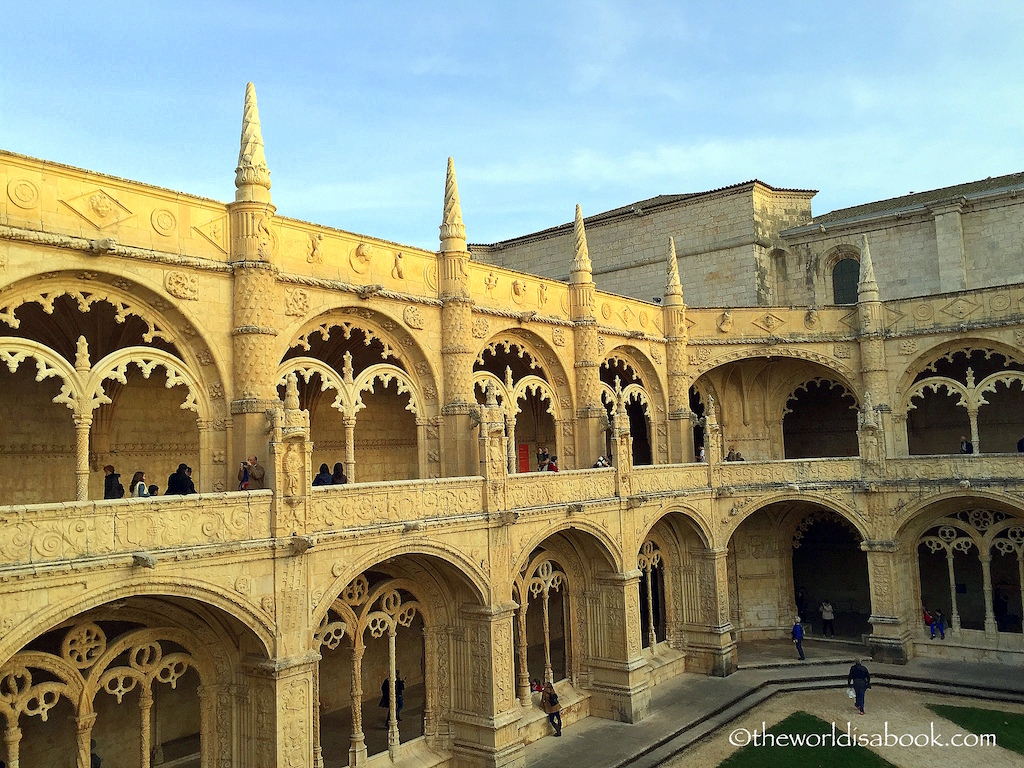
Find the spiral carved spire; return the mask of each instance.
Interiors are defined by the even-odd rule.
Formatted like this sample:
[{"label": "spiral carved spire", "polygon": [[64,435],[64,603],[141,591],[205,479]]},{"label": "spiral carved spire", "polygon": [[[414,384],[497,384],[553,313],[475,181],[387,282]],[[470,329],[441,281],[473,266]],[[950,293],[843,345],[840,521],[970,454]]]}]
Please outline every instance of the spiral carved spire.
[{"label": "spiral carved spire", "polygon": [[440,230],[440,240],[442,244],[442,250],[465,250],[466,229],[463,222],[453,158],[448,159],[444,201],[443,220]]},{"label": "spiral carved spire", "polygon": [[239,157],[235,180],[237,201],[251,201],[270,202],[269,192],[271,185],[270,176],[265,155],[254,83],[249,82],[246,87]]},{"label": "spiral carved spire", "polygon": [[589,254],[581,206],[577,203],[575,213],[574,232],[575,254],[574,263],[571,272],[571,282],[578,283],[592,282],[592,266]]},{"label": "spiral carved spire", "polygon": [[681,284],[677,258],[674,242],[674,238],[670,237],[670,247],[667,265],[665,296],[665,306],[675,306],[682,305],[683,301],[683,294]]}]

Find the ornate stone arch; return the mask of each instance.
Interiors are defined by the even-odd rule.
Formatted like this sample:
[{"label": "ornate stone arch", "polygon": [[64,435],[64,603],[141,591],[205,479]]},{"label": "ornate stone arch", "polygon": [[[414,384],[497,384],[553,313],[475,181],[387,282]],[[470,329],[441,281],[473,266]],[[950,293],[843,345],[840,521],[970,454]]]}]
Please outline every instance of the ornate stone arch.
[{"label": "ornate stone arch", "polygon": [[1012,517],[1024,518],[1024,507],[1019,497],[1007,493],[977,488],[967,489],[957,488],[918,499],[894,511],[894,518],[892,522],[893,538],[910,545],[925,531],[942,518],[963,510],[980,507],[984,507],[1005,513]]},{"label": "ornate stone arch", "polygon": [[64,357],[48,347],[38,342],[12,337],[0,337],[0,364],[5,365],[11,373],[16,372],[21,364],[31,358],[35,361],[37,371],[35,379],[38,383],[49,378],[60,378],[63,382],[60,392],[53,399],[54,403],[66,405],[73,412],[77,411],[83,392],[85,383],[82,379],[82,375],[73,368]]},{"label": "ornate stone arch", "polygon": [[399,542],[389,547],[375,550],[352,562],[337,561],[331,570],[331,574],[334,578],[322,593],[323,597],[318,602],[313,613],[313,625],[318,625],[342,590],[354,579],[380,562],[404,555],[422,555],[434,557],[445,562],[458,571],[472,588],[475,596],[481,604],[488,605],[491,594],[491,585],[488,577],[479,566],[470,557],[453,547],[433,543],[420,538],[413,541]]},{"label": "ornate stone arch", "polygon": [[843,393],[848,395],[854,399],[855,404],[853,408],[860,407],[860,402],[855,391],[848,388],[844,382],[823,376],[814,376],[808,377],[804,375],[794,374],[778,385],[771,396],[783,405],[782,417],[792,412],[788,405],[796,396],[800,390],[807,391],[810,384],[815,383],[819,385],[827,384],[830,390],[837,388]]},{"label": "ornate stone arch", "polygon": [[152,577],[142,582],[132,578],[114,583],[89,593],[73,592],[17,624],[0,637],[0,662],[7,659],[34,638],[79,615],[114,601],[140,596],[181,598],[217,608],[247,627],[259,641],[268,657],[275,647],[274,620],[272,616],[253,605],[236,591],[230,591],[212,583],[177,576],[173,578],[163,577]]},{"label": "ornate stone arch", "polygon": [[862,393],[854,384],[859,378],[855,371],[847,365],[830,356],[808,349],[795,348],[782,345],[747,347],[726,352],[717,356],[713,356],[698,365],[691,373],[695,382],[704,374],[727,363],[756,358],[787,358],[800,359],[819,364],[841,379],[840,382],[861,401]]},{"label": "ornate stone arch", "polygon": [[652,510],[644,516],[636,532],[638,541],[642,541],[651,535],[656,526],[675,512],[679,514],[693,530],[702,544],[709,549],[713,547],[714,535],[710,527],[697,509],[672,499],[656,509]]},{"label": "ornate stone arch", "polygon": [[[55,299],[65,295],[76,302],[80,311],[87,313],[96,303],[106,303],[114,308],[116,322],[122,322],[130,316],[139,318],[148,328],[143,338],[147,343],[159,338],[175,346],[187,367],[204,383],[229,382],[230,360],[221,359],[217,353],[218,345],[213,342],[190,306],[173,298],[166,298],[162,289],[138,278],[98,271],[66,271],[41,274],[34,283],[26,279],[0,290],[0,322],[16,330],[20,325],[15,310],[31,302],[39,305],[46,314],[53,314]],[[203,368],[211,368],[212,374],[202,374]]]},{"label": "ornate stone arch", "polygon": [[873,539],[867,523],[856,509],[834,498],[815,491],[781,491],[763,496],[742,505],[736,505],[731,512],[730,528],[727,533],[726,540],[722,542],[722,546],[728,546],[741,524],[755,513],[771,505],[786,502],[798,503],[804,505],[813,504],[837,514],[846,520],[856,531],[863,541]]},{"label": "ornate stone arch", "polygon": [[619,572],[625,571],[622,549],[618,542],[601,525],[582,519],[560,521],[552,524],[520,540],[518,552],[513,555],[513,572],[517,573],[523,566],[524,561],[528,559],[533,551],[549,538],[562,531],[575,530],[588,534],[600,544],[600,548],[614,571]]},{"label": "ornate stone arch", "polygon": [[942,358],[951,360],[956,353],[983,352],[988,358],[993,354],[998,354],[1024,368],[1024,354],[1017,348],[997,340],[980,337],[962,337],[955,339],[942,341],[922,350],[906,367],[897,384],[895,392],[897,404],[904,411],[909,398],[908,392],[919,375],[933,366]]},{"label": "ornate stone arch", "polygon": [[556,394],[561,414],[572,414],[574,410],[574,397],[569,384],[570,379],[566,365],[557,351],[542,337],[526,328],[509,326],[491,335],[489,340],[478,349],[475,361],[481,361],[484,352],[488,349],[493,349],[500,345],[507,349],[513,345],[522,350],[524,354],[529,354],[534,363],[530,368],[539,367]]},{"label": "ornate stone arch", "polygon": [[297,347],[309,350],[309,337],[316,333],[326,340],[333,333],[350,334],[354,328],[364,333],[368,342],[375,338],[384,346],[384,359],[393,358],[415,383],[423,404],[434,416],[438,410],[439,390],[438,377],[431,359],[425,352],[418,338],[397,319],[377,309],[371,309],[365,306],[339,305],[326,308],[315,317],[301,320],[282,331],[276,358],[282,361],[290,349]]},{"label": "ornate stone arch", "polygon": [[93,410],[112,401],[103,391],[103,385],[106,380],[112,379],[126,385],[129,366],[135,365],[141,372],[144,378],[148,378],[157,366],[166,370],[166,385],[168,389],[180,385],[185,387],[188,394],[180,407],[184,410],[194,410],[201,421],[212,418],[212,398],[224,399],[223,389],[211,386],[209,391],[205,391],[196,377],[181,360],[162,350],[146,347],[126,347],[108,355],[93,366],[83,391]]}]

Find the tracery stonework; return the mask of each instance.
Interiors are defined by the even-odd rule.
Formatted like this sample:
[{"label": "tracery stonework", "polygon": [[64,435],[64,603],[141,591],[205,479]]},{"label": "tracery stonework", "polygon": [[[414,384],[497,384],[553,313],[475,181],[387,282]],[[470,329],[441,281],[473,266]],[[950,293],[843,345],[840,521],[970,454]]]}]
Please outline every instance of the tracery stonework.
[{"label": "tracery stonework", "polygon": [[[818,557],[821,526],[848,540],[863,579],[848,598],[876,657],[896,662],[933,653],[918,620],[922,599],[947,606],[955,639],[944,653],[1020,664],[1017,591],[1024,580],[1024,473],[1013,427],[991,414],[1024,411],[1024,329],[1013,309],[1024,301],[1024,286],[970,265],[1016,261],[987,244],[1020,242],[1018,183],[997,179],[959,189],[963,236],[941,245],[949,274],[915,261],[937,295],[906,295],[902,249],[886,233],[900,211],[879,210],[875,222],[810,227],[810,192],[774,190],[760,181],[593,222],[583,219],[495,247],[468,244],[452,159],[438,182],[438,251],[414,248],[276,215],[255,92],[246,87],[234,201],[223,204],[126,181],[0,151],[0,413],[0,596],[0,708],[7,729],[0,760],[88,758],[90,733],[102,734],[100,750],[138,750],[138,763],[157,762],[170,733],[194,741],[197,765],[316,765],[346,762],[364,765],[376,748],[403,762],[421,726],[432,750],[455,766],[516,764],[529,732],[501,715],[531,702],[531,673],[587,696],[586,712],[631,720],[644,716],[654,655],[660,681],[683,669],[730,674],[747,639],[786,637],[795,605],[799,559]],[[761,211],[772,262],[701,276],[696,266],[725,257],[685,222],[696,199],[713,218],[727,206]],[[386,677],[399,673],[426,692],[422,726],[387,714],[386,747],[375,746],[361,712]],[[828,280],[839,253],[859,263],[856,303],[836,307]],[[640,300],[627,297],[608,264],[638,261],[660,284]],[[899,219],[902,242],[938,249],[932,212]],[[539,264],[569,282],[508,269],[545,248]],[[67,700],[75,722],[50,731],[42,716]],[[168,690],[192,720],[169,729]],[[978,288],[955,288],[957,264],[974,270]],[[827,265],[812,276],[788,262],[798,254]],[[757,275],[760,287],[720,284],[726,274]],[[544,448],[558,456],[559,473],[538,471]],[[159,489],[158,497],[139,497],[136,470]],[[642,226],[651,228],[642,254],[629,251]],[[310,486],[322,463],[333,480]],[[265,470],[260,484],[248,456]]]}]

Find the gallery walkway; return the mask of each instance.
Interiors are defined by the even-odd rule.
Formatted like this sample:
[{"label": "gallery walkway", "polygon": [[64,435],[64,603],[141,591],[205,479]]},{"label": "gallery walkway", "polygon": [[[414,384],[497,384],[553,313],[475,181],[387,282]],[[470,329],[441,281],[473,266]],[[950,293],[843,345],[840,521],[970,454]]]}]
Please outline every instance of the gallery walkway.
[{"label": "gallery walkway", "polygon": [[[807,662],[792,659],[792,644],[784,640],[740,645],[740,669],[725,679],[687,673],[653,688],[651,714],[638,724],[627,724],[591,717],[565,728],[561,739],[543,738],[525,747],[527,768],[565,768],[567,755],[573,756],[572,762],[594,768],[653,768],[777,693],[844,687],[850,665],[863,646],[810,640],[805,643]],[[890,687],[968,696],[973,698],[1024,703],[1024,679],[1019,668],[994,664],[950,662],[933,659],[915,659],[906,665],[878,664],[868,661],[874,687]]]}]

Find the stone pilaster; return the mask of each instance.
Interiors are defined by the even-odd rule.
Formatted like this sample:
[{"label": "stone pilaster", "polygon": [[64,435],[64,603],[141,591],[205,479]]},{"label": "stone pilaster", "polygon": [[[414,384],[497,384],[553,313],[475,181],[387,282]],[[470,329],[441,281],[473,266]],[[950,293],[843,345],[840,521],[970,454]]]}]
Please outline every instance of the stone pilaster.
[{"label": "stone pilaster", "polygon": [[443,376],[444,458],[444,476],[469,476],[477,473],[477,455],[474,431],[475,398],[472,381],[472,370],[475,354],[472,332],[472,308],[475,302],[470,298],[468,265],[470,258],[466,243],[466,230],[463,224],[453,160],[449,157],[446,181],[443,221],[440,228],[439,289],[442,302],[442,327],[441,352]]},{"label": "stone pilaster", "polygon": [[858,286],[859,339],[861,366],[861,374],[865,392],[870,394],[874,409],[877,413],[877,425],[881,435],[885,440],[878,445],[879,456],[882,460],[887,455],[895,455],[895,445],[893,441],[891,397],[888,382],[888,369],[884,339],[885,323],[884,308],[879,298],[878,286],[875,277],[867,237],[862,235],[860,271],[860,280]]},{"label": "stone pilaster", "polygon": [[728,552],[725,547],[705,549],[697,556],[698,586],[700,593],[701,622],[707,628],[702,632],[690,632],[689,637],[688,654],[694,657],[696,666],[717,676],[726,676],[737,670],[737,649],[730,616],[728,573]]},{"label": "stone pilaster", "polygon": [[508,472],[508,460],[503,409],[497,404],[495,389],[492,383],[488,382],[485,394],[485,405],[480,408],[479,443],[478,451],[480,458],[479,474],[485,478],[485,511],[491,512],[505,509]]},{"label": "stone pilaster", "polygon": [[911,655],[913,627],[910,622],[918,618],[916,608],[903,605],[906,597],[898,587],[900,580],[899,571],[900,545],[896,540],[865,540],[860,544],[867,557],[871,603],[871,615],[869,619],[873,630],[867,641],[874,661],[905,664]]},{"label": "stone pilaster", "polygon": [[689,407],[688,336],[684,302],[674,242],[670,237],[667,275],[662,314],[666,337],[666,355],[669,405],[668,421],[669,457],[670,463],[685,463],[694,461],[694,452],[692,426],[692,414]]},{"label": "stone pilaster", "polygon": [[649,668],[642,654],[639,593],[640,571],[634,570],[624,573],[606,573],[597,578],[597,588],[588,601],[589,655],[589,688],[591,692],[590,711],[592,715],[630,723],[637,722],[647,716],[650,706],[650,691]]},{"label": "stone pilaster", "polygon": [[299,409],[296,375],[292,373],[287,378],[284,406],[278,400],[276,407],[267,411],[266,416],[270,423],[269,457],[267,463],[266,485],[274,491],[273,531],[275,536],[303,536],[306,532],[307,509],[312,479],[312,455],[313,444],[310,438],[309,412]]},{"label": "stone pilaster", "polygon": [[246,671],[255,694],[253,704],[256,708],[251,719],[255,730],[246,741],[256,766],[293,766],[297,768],[312,768],[314,757],[313,723],[314,713],[314,669],[319,660],[319,654],[310,653],[303,656],[273,660],[252,665]]},{"label": "stone pilaster", "polygon": [[598,331],[596,318],[595,289],[581,208],[577,204],[575,218],[575,256],[570,278],[569,292],[570,318],[574,324],[573,328],[577,406],[577,467],[590,467],[598,457],[606,453],[604,418],[607,412],[601,402],[601,390],[599,374]]},{"label": "stone pilaster", "polygon": [[515,689],[513,668],[514,602],[493,606],[464,606],[462,610],[463,630],[455,639],[456,652],[451,720],[454,728],[453,747],[456,766],[474,768],[498,768],[506,766],[521,768],[525,765],[525,755],[518,731],[521,712]]}]

